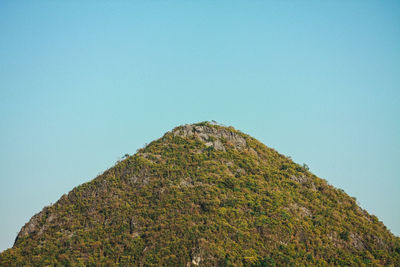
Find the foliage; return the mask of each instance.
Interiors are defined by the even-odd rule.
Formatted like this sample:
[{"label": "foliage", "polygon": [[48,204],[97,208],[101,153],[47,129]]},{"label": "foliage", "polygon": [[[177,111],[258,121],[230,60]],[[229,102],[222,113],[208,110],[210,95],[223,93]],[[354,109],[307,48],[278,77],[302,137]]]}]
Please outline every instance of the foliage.
[{"label": "foliage", "polygon": [[223,150],[208,146],[196,135],[177,135],[183,127],[178,127],[131,156],[127,155],[124,159],[95,179],[75,188],[53,205],[46,208],[26,225],[25,229],[34,229],[23,235],[20,233],[14,247],[0,254],[0,266],[185,266],[192,264],[219,266],[344,265],[397,265],[400,261],[400,240],[389,232],[383,224],[358,206],[354,199],[311,173],[306,165],[301,166],[251,137],[232,128],[203,122],[192,126],[229,132],[246,140],[246,146],[239,148],[224,138],[210,135],[209,141],[214,142],[219,138],[224,146]]}]

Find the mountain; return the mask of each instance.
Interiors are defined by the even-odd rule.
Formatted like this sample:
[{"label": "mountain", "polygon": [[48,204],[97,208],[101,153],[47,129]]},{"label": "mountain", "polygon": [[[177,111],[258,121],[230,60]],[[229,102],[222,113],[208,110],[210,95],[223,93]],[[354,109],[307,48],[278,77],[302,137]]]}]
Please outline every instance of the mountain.
[{"label": "mountain", "polygon": [[131,156],[127,155],[124,159],[91,181],[75,188],[52,205],[45,208],[21,228],[13,247],[0,254],[0,266],[221,266],[328,265],[385,265],[400,266],[400,239],[392,234],[377,218],[359,207],[354,199],[311,173],[306,165],[302,166],[240,131],[208,122],[179,126]]}]

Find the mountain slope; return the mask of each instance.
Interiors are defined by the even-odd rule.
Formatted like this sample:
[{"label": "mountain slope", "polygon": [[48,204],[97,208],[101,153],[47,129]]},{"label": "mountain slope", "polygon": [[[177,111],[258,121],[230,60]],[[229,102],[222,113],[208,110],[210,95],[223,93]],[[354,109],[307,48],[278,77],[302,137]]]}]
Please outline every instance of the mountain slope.
[{"label": "mountain slope", "polygon": [[0,266],[38,265],[81,266],[107,265],[168,266],[216,266],[246,265],[260,266],[296,264],[315,265],[400,265],[400,239],[391,234],[377,218],[359,207],[354,199],[309,172],[306,166],[301,166],[249,136],[229,127],[224,127],[205,122],[177,127],[135,154],[126,158],[90,182],[78,186],[53,205],[45,208],[31,219],[21,230],[13,247],[0,254]]}]

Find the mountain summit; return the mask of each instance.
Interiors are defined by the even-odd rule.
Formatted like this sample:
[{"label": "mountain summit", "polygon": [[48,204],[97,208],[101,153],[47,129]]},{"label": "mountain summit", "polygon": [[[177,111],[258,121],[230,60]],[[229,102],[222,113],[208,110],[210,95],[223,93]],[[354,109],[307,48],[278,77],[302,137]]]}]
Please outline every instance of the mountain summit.
[{"label": "mountain summit", "polygon": [[51,205],[32,217],[19,233],[13,247],[0,254],[0,266],[228,266],[321,265],[400,265],[400,239],[391,234],[377,218],[359,207],[354,199],[310,172],[306,165],[301,166],[251,137],[231,127],[226,127],[207,122],[195,124],[179,126],[140,150],[134,155],[128,156],[90,182],[80,185]]}]

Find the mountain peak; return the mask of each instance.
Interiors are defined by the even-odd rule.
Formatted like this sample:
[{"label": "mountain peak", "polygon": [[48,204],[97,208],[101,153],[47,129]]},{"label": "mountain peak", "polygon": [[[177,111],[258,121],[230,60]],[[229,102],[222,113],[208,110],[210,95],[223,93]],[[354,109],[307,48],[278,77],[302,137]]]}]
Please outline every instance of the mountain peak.
[{"label": "mountain peak", "polygon": [[173,130],[173,136],[179,136],[184,138],[193,136],[203,143],[208,147],[212,147],[217,150],[226,151],[225,145],[227,144],[235,147],[241,149],[247,146],[246,140],[241,133],[240,133],[232,127],[226,127],[216,123],[202,122],[203,123],[192,124],[188,124],[178,127]]},{"label": "mountain peak", "polygon": [[359,207],[354,199],[350,197],[342,190],[335,188],[300,165],[248,135],[212,121],[178,126],[133,155],[127,157],[94,179],[75,188],[55,203],[34,216],[21,230],[12,248],[0,254],[0,265],[97,265],[166,266],[229,266],[310,265],[394,265],[400,262],[400,239],[391,234],[377,218]]}]

